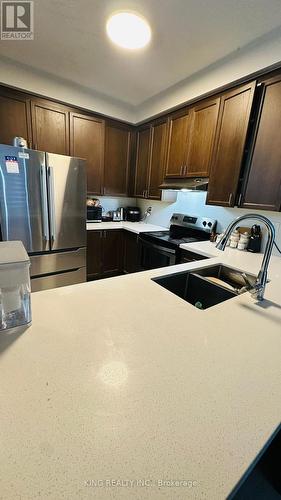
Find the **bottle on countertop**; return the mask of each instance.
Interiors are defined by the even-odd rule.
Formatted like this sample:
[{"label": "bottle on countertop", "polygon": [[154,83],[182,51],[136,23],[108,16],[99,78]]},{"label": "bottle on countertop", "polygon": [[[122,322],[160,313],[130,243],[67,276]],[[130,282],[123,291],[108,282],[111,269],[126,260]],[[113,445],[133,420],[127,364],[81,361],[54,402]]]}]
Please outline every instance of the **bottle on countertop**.
[{"label": "bottle on countertop", "polygon": [[259,253],[261,248],[261,240],[262,236],[261,233],[261,229],[259,225],[253,225],[251,229],[251,235],[249,240],[248,249],[246,249],[250,252],[255,253]]}]

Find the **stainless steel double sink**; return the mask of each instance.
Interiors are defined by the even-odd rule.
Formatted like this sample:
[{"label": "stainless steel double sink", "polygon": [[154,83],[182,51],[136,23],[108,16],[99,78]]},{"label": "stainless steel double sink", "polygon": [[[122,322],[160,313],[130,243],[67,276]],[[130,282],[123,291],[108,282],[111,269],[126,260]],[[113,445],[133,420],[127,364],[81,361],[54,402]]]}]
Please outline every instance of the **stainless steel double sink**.
[{"label": "stainless steel double sink", "polygon": [[194,270],[184,271],[151,279],[153,281],[196,307],[203,310],[230,299],[247,291],[246,282],[242,274],[246,276],[248,282],[254,283],[256,278],[254,275],[243,272],[220,264],[218,264]]}]

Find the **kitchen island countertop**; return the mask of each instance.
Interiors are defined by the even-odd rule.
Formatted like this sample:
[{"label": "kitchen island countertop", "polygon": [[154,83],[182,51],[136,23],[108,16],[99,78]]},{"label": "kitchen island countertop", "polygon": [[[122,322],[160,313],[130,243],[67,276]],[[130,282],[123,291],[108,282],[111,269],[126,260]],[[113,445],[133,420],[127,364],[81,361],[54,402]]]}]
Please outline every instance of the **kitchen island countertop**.
[{"label": "kitchen island countertop", "polygon": [[163,499],[204,498],[221,500],[227,497],[280,425],[281,405],[280,391],[281,381],[281,258],[272,257],[264,303],[258,304],[246,293],[204,311],[199,310],[156,284],[150,278],[186,269],[192,269],[220,262],[254,273],[259,269],[261,257],[229,249],[219,253],[209,241],[199,244],[188,244],[183,247],[214,257],[207,260],[35,293],[32,297],[33,325],[18,338],[0,337],[1,402],[0,411],[1,468],[0,497],[10,499],[59,498],[78,499]]}]

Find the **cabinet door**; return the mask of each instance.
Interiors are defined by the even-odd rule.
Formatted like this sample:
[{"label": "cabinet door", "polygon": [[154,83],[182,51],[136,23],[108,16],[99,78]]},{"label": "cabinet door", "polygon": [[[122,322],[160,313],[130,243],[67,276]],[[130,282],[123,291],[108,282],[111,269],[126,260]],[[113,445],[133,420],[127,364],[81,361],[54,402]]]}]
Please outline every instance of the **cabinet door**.
[{"label": "cabinet door", "polygon": [[134,233],[128,231],[124,231],[123,239],[124,245],[124,254],[123,269],[124,273],[132,273],[137,271],[138,265],[138,236]]},{"label": "cabinet door", "polygon": [[161,199],[161,192],[159,189],[159,185],[164,181],[165,155],[166,151],[165,149],[166,143],[167,123],[166,121],[156,124],[152,126],[151,135],[151,148],[150,163],[148,184],[148,188],[147,197],[151,199]]},{"label": "cabinet door", "polygon": [[134,195],[137,197],[146,197],[148,184],[148,176],[150,156],[150,147],[151,129],[149,125],[148,127],[141,129],[137,132],[136,143],[136,159],[135,182],[135,190]]},{"label": "cabinet door", "polygon": [[210,175],[208,190],[207,203],[209,204],[227,206],[234,206],[244,150],[255,86],[255,81],[226,93],[221,97],[221,101],[217,131],[215,142],[215,146]]},{"label": "cabinet door", "polygon": [[167,151],[166,164],[165,177],[170,178],[183,177],[185,176],[186,162],[187,157],[190,128],[190,113],[188,109],[185,109],[170,116],[168,123],[168,130]]},{"label": "cabinet door", "polygon": [[114,230],[107,230],[103,231],[103,236],[102,261],[102,272],[104,277],[117,275],[122,273],[123,263],[123,230],[112,229]]},{"label": "cabinet door", "polygon": [[106,124],[105,138],[105,159],[104,182],[104,195],[109,195],[126,196],[128,192],[129,163],[130,159],[130,147],[131,131],[127,128],[118,124],[110,124]]},{"label": "cabinet door", "polygon": [[93,194],[102,194],[103,186],[104,151],[104,120],[81,114],[71,113],[70,116],[70,155],[86,159],[87,163],[87,192]]},{"label": "cabinet door", "polygon": [[32,124],[33,138],[34,148],[43,151],[65,155],[69,155],[69,112],[62,106],[38,100],[31,102]]},{"label": "cabinet door", "polygon": [[280,141],[281,119],[281,77],[279,76],[266,81],[263,85],[261,100],[254,135],[249,161],[248,176],[242,197],[242,202],[241,206],[245,208],[256,208],[266,210],[279,211],[281,206],[281,152]]},{"label": "cabinet door", "polygon": [[100,278],[102,273],[102,251],[103,231],[91,230],[93,231],[87,231],[87,279],[90,280]]},{"label": "cabinet door", "polygon": [[197,176],[208,177],[210,166],[213,149],[218,117],[220,98],[216,98],[204,102],[194,107],[191,112],[192,130],[190,140],[190,146],[188,155],[186,176],[191,177]]},{"label": "cabinet door", "polygon": [[209,258],[198,254],[197,254],[193,252],[185,250],[181,250],[180,253],[180,263],[186,263],[198,261],[203,260]]},{"label": "cabinet door", "polygon": [[13,145],[13,138],[17,136],[25,138],[28,142],[28,146],[31,147],[31,134],[30,111],[30,102],[18,92],[11,93],[6,90],[1,89],[0,102],[0,144]]}]

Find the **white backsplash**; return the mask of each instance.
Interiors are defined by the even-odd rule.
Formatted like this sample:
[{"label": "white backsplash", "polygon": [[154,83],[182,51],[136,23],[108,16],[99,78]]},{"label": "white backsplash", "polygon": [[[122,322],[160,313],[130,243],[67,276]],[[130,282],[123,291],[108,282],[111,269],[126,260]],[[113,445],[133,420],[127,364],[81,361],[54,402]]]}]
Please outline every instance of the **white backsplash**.
[{"label": "white backsplash", "polygon": [[[177,196],[177,200],[173,203],[138,199],[137,204],[141,209],[143,213],[148,206],[152,206],[152,213],[147,222],[158,225],[168,227],[170,218],[174,212],[185,213],[191,215],[205,216],[218,220],[217,231],[222,232],[233,219],[250,211],[238,208],[229,208],[205,205],[207,193],[202,191],[190,191],[185,193],[179,192]],[[272,221],[276,230],[276,242],[281,248],[281,213],[276,212],[260,211],[251,210],[251,212],[264,215]],[[254,218],[253,221],[247,221],[246,226],[258,223]],[[276,249],[274,249],[274,254],[279,255]],[[263,246],[267,238],[263,237]]]},{"label": "white backsplash", "polygon": [[101,205],[104,209],[103,213],[105,214],[109,211],[115,210],[120,207],[135,206],[136,206],[136,199],[134,198],[118,197],[112,197],[96,196],[88,195],[89,198],[96,198],[100,200]]}]

